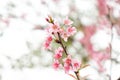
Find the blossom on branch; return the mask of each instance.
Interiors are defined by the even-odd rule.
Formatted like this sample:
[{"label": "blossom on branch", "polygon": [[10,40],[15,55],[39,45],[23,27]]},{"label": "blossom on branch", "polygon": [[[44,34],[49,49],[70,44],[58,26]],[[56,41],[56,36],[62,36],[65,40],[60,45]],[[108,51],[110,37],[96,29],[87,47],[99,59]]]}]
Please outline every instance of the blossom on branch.
[{"label": "blossom on branch", "polygon": [[74,22],[69,19],[68,18],[67,16],[65,20],[64,19],[64,24],[66,25],[70,25]]},{"label": "blossom on branch", "polygon": [[50,49],[50,45],[52,40],[52,36],[49,35],[45,41],[44,44],[45,49]]},{"label": "blossom on branch", "polygon": [[58,60],[55,60],[53,64],[53,67],[56,71],[60,66],[60,64]]},{"label": "blossom on branch", "polygon": [[63,49],[64,48],[60,47],[55,51],[54,58],[56,59],[60,59],[62,57]]}]

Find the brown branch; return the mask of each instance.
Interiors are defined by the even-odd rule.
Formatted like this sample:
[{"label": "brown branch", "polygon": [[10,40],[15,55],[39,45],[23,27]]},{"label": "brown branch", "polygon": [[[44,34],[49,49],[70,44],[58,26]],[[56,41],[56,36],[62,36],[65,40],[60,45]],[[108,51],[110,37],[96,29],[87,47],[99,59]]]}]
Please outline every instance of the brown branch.
[{"label": "brown branch", "polygon": [[74,71],[74,72],[77,78],[77,80],[80,80],[79,71],[75,71],[77,72]]},{"label": "brown branch", "polygon": [[58,34],[57,32],[60,44],[62,47],[67,57],[68,54],[66,50],[66,47],[63,45],[61,37],[59,31]]}]

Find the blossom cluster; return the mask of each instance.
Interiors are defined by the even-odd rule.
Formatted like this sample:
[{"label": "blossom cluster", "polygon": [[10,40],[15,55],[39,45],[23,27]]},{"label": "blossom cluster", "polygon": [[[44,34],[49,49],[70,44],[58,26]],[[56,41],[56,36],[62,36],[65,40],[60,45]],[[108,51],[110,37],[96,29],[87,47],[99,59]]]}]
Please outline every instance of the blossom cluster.
[{"label": "blossom cluster", "polygon": [[75,72],[78,72],[81,66],[81,65],[80,61],[76,60],[77,59],[72,59],[72,56],[69,54],[68,53],[66,49],[66,46],[62,43],[64,42],[62,41],[67,42],[69,37],[73,36],[77,31],[75,27],[72,26],[72,22],[73,23],[67,16],[64,20],[63,23],[64,26],[60,26],[56,21],[55,23],[51,16],[50,15],[47,19],[46,17],[46,21],[50,24],[46,30],[47,30],[48,36],[46,39],[45,44],[44,42],[44,47],[47,49],[51,49],[51,45],[50,45],[52,41],[54,41],[59,44],[61,45],[57,48],[56,49],[54,52],[54,59],[53,68],[57,70],[58,68],[63,67],[63,68],[65,72],[65,73],[69,73],[70,70],[71,72],[71,70]]},{"label": "blossom cluster", "polygon": [[[117,18],[112,17],[113,12],[111,8],[113,7],[109,5],[108,4],[106,0],[97,0],[97,6],[99,14],[98,22],[95,23],[97,24],[88,25],[87,27],[83,25],[81,26],[83,27],[82,32],[84,32],[84,36],[81,40],[80,38],[80,42],[86,50],[88,54],[87,58],[89,57],[90,59],[95,61],[96,62],[98,66],[98,70],[101,72],[105,71],[104,66],[103,68],[102,62],[111,58],[111,42],[109,42],[107,47],[104,49],[96,50],[94,49],[94,45],[92,43],[91,38],[95,35],[97,31],[99,31],[101,30],[106,32],[104,33],[110,36],[111,36],[112,32],[112,27],[115,25],[116,30],[119,30],[119,19]],[[59,44],[60,44],[60,47],[57,47],[55,51],[54,52],[54,59],[53,68],[57,69],[62,66],[66,73],[67,73],[71,70],[73,70],[75,72],[79,71],[81,67],[81,63],[79,61],[72,59],[72,56],[67,52],[66,47],[63,43],[63,41],[66,42],[69,40],[69,37],[73,36],[77,31],[75,27],[72,26],[73,22],[67,17],[63,22],[62,26],[60,26],[60,24],[54,21],[50,15],[47,19],[46,17],[46,21],[49,22],[49,25],[46,30],[47,30],[48,34],[49,34],[46,40],[44,45],[46,49],[51,49],[51,45],[50,45],[52,41],[54,41]],[[120,32],[118,31],[117,31],[118,33]]]}]

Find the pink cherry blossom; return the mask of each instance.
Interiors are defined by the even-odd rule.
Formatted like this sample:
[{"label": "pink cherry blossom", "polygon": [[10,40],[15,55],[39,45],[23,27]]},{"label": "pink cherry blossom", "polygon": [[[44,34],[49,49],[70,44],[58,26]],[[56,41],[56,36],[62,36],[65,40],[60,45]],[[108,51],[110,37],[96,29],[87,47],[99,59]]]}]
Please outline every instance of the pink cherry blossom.
[{"label": "pink cherry blossom", "polygon": [[67,32],[63,32],[62,31],[61,36],[64,40],[65,41],[67,42],[69,36],[68,36]]},{"label": "pink cherry blossom", "polygon": [[68,55],[64,60],[64,63],[69,64],[67,65],[71,64],[72,61],[71,56],[72,55]]},{"label": "pink cherry blossom", "polygon": [[45,49],[50,49],[50,43],[48,42],[44,42],[44,45]]},{"label": "pink cherry blossom", "polygon": [[59,47],[55,52],[54,58],[56,59],[60,59],[62,57],[63,49],[62,47]]},{"label": "pink cherry blossom", "polygon": [[52,40],[52,36],[48,36],[44,43],[45,50],[46,49],[50,49],[50,44]]},{"label": "pink cherry blossom", "polygon": [[55,60],[53,64],[53,68],[56,70],[59,68],[60,64],[58,60]]},{"label": "pink cherry blossom", "polygon": [[67,25],[71,25],[73,23],[70,19],[69,20],[67,16],[65,20],[64,19],[64,24]]},{"label": "pink cherry blossom", "polygon": [[55,59],[60,59],[62,57],[62,53],[56,53],[54,56]]},{"label": "pink cherry blossom", "polygon": [[80,67],[80,62],[79,62],[75,59],[73,60],[72,61],[72,66],[74,71],[77,71]]},{"label": "pink cherry blossom", "polygon": [[67,28],[67,32],[68,36],[70,36],[74,35],[77,31],[75,27],[71,27],[71,26]]},{"label": "pink cherry blossom", "polygon": [[52,36],[48,36],[47,39],[48,42],[51,42],[52,40]]},{"label": "pink cherry blossom", "polygon": [[71,27],[71,26],[67,28],[66,31],[62,30],[61,31],[61,36],[64,40],[65,41],[67,42],[68,38],[76,33],[76,28],[75,27]]},{"label": "pink cherry blossom", "polygon": [[47,29],[48,33],[55,33],[59,32],[60,28],[59,24],[57,23],[53,23],[55,24],[50,24],[49,28]]},{"label": "pink cherry blossom", "polygon": [[65,62],[64,67],[65,73],[68,73],[71,69],[71,68],[70,64],[66,64]]},{"label": "pink cherry blossom", "polygon": [[98,0],[98,8],[100,15],[104,15],[108,14],[108,8],[106,2],[108,0]]},{"label": "pink cherry blossom", "polygon": [[62,53],[63,52],[63,48],[61,47],[60,46],[57,50],[57,52]]}]

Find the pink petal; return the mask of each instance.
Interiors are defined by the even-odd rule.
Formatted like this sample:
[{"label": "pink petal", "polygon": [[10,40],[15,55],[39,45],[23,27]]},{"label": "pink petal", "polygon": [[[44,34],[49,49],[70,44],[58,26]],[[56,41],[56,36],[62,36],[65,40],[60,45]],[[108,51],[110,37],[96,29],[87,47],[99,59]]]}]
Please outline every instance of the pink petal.
[{"label": "pink petal", "polygon": [[65,73],[67,73],[71,70],[71,66],[70,65],[65,63],[64,66]]},{"label": "pink petal", "polygon": [[64,63],[69,64],[71,64],[72,60],[71,59],[71,55],[68,55],[67,58],[64,59]]},{"label": "pink petal", "polygon": [[77,31],[75,27],[69,27],[68,26],[67,31],[68,36],[70,36],[74,35]]},{"label": "pink petal", "polygon": [[100,15],[104,15],[108,14],[108,8],[107,7],[106,0],[98,0],[98,7]]},{"label": "pink petal", "polygon": [[62,57],[62,53],[56,53],[54,56],[55,59],[60,59]]},{"label": "pink petal", "polygon": [[76,71],[80,68],[80,62],[78,62],[78,61],[74,59],[73,61],[72,59],[72,62],[73,70]]},{"label": "pink petal", "polygon": [[64,24],[67,25],[71,25],[73,23],[70,19],[69,20],[67,16],[65,20],[64,19]]},{"label": "pink petal", "polygon": [[53,68],[56,70],[59,68],[60,64],[58,60],[55,60],[53,64]]}]

